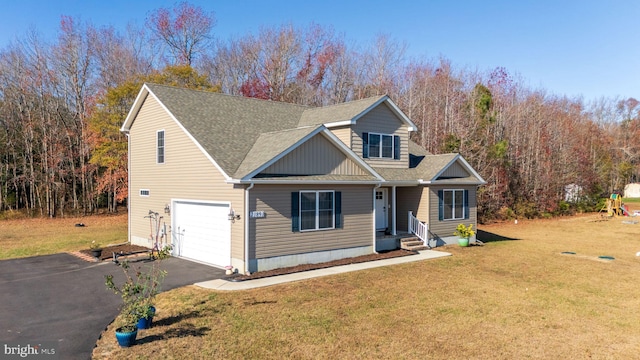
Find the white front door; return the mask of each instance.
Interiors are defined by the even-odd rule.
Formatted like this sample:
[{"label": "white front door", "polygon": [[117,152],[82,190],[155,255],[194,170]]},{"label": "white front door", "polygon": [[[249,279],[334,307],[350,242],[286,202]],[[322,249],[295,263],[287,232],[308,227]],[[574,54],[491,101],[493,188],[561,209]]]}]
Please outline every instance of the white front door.
[{"label": "white front door", "polygon": [[387,192],[387,188],[380,188],[375,190],[375,197],[376,229],[381,230],[386,229],[388,225]]}]

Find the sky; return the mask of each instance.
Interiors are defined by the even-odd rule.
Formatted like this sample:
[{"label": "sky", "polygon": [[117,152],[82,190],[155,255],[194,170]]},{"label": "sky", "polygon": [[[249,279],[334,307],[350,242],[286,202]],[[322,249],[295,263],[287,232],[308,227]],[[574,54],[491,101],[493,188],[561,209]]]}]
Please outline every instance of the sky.
[{"label": "sky", "polygon": [[[304,27],[314,23],[332,28],[349,42],[365,47],[372,43],[377,34],[386,34],[391,39],[406,44],[408,58],[433,60],[442,56],[451,61],[454,67],[485,71],[503,67],[524,81],[530,89],[545,89],[548,93],[591,101],[603,98],[640,98],[640,0],[398,0],[394,1],[368,0],[190,0],[191,4],[199,6],[208,12],[214,11],[217,22],[212,32],[216,38],[224,40],[258,32],[261,26],[276,26],[286,24]],[[128,22],[142,25],[151,11],[161,7],[171,8],[177,1],[157,0],[0,0],[0,51],[23,37],[33,29],[47,40],[55,41],[61,15],[76,17],[97,27],[110,26],[123,30]]]}]

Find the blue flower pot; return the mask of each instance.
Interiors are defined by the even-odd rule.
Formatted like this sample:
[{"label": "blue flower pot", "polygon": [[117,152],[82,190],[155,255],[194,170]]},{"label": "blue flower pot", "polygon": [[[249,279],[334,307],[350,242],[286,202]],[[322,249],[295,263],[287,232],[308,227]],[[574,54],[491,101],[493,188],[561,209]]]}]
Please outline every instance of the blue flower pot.
[{"label": "blue flower pot", "polygon": [[137,335],[137,328],[135,331],[131,332],[122,332],[120,328],[118,328],[115,333],[118,344],[122,347],[129,347],[135,344],[135,342]]},{"label": "blue flower pot", "polygon": [[151,327],[152,321],[153,318],[151,317],[147,318],[142,318],[138,320],[137,327],[139,329],[147,329]]},{"label": "blue flower pot", "polygon": [[140,318],[137,324],[137,328],[140,329],[146,329],[150,328],[152,324],[153,316],[155,313],[155,307],[151,306],[151,311],[152,315],[147,318]]}]

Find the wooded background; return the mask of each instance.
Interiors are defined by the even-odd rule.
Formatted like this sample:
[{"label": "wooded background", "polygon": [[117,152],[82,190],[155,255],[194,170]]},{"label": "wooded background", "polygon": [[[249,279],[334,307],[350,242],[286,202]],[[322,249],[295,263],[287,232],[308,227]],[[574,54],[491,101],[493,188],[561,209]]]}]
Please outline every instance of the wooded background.
[{"label": "wooded background", "polygon": [[[329,27],[313,24],[301,29],[286,24],[230,39],[215,39],[215,15],[187,3],[152,11],[142,26],[130,25],[125,31],[108,26],[99,27],[63,15],[55,42],[48,43],[34,30],[0,51],[0,145],[0,214],[19,212],[34,216],[59,216],[118,211],[127,199],[126,138],[118,131],[143,82],[153,82],[314,106],[329,105],[387,93],[419,128],[412,139],[433,153],[460,152],[488,182],[479,190],[478,209],[481,222],[501,218],[550,216],[574,211],[597,210],[598,200],[638,179],[640,128],[640,103],[634,98],[604,98],[587,102],[531,87],[515,73],[502,67],[484,71],[457,67],[447,58],[408,58],[405,54],[406,46],[384,35],[373,36],[370,44],[351,44]],[[579,190],[577,198],[566,199],[566,186]]]}]

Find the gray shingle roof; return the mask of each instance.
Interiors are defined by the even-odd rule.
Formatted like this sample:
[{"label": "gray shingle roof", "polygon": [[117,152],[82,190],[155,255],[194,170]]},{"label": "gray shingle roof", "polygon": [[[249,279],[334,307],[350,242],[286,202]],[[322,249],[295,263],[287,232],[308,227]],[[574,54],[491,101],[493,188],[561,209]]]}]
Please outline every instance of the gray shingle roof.
[{"label": "gray shingle roof", "polygon": [[443,154],[441,155],[428,155],[424,156],[416,167],[410,168],[390,168],[374,167],[374,170],[380,174],[386,181],[399,181],[412,180],[416,181],[420,179],[427,181],[431,180],[448,164],[458,155],[456,154]]},{"label": "gray shingle roof", "polygon": [[[386,181],[415,181],[419,180],[428,181],[436,181],[439,183],[453,182],[458,183],[480,184],[482,180],[477,178],[472,174],[466,178],[444,179],[436,179],[436,176],[452,162],[458,155],[453,153],[447,154],[434,155],[430,154],[426,155],[420,155],[414,153],[413,156],[417,157],[417,166],[403,169],[395,168],[386,168],[374,167],[374,170],[380,174]],[[426,150],[422,149],[422,153],[428,153]]]},{"label": "gray shingle roof", "polygon": [[145,84],[149,88],[184,127],[189,132],[228,175],[233,176],[262,133],[289,129],[297,127],[302,114],[308,107],[293,104],[269,101],[180,88],[154,84]]},{"label": "gray shingle roof", "polygon": [[319,108],[309,108],[303,113],[298,126],[303,126],[323,124],[329,122],[334,122],[347,121],[352,119],[382,99],[387,96],[376,96],[368,98]]},{"label": "gray shingle roof", "polygon": [[431,153],[424,148],[413,141],[409,140],[408,152],[417,156],[421,156],[432,155],[432,153]]},{"label": "gray shingle roof", "polygon": [[[318,129],[322,123],[348,121],[361,114],[386,96],[379,96],[321,108],[314,108],[293,104],[256,99],[154,84],[145,84],[149,89],[191,135],[230,177],[240,179],[258,169]],[[410,140],[411,167],[407,169],[385,168],[374,168],[386,181],[404,181],[431,180],[455,158],[456,154],[433,155]],[[343,181],[376,181],[376,176],[313,175],[289,177],[286,180]],[[479,182],[475,176],[455,181]],[[282,179],[277,177],[260,178],[266,180]]]}]

